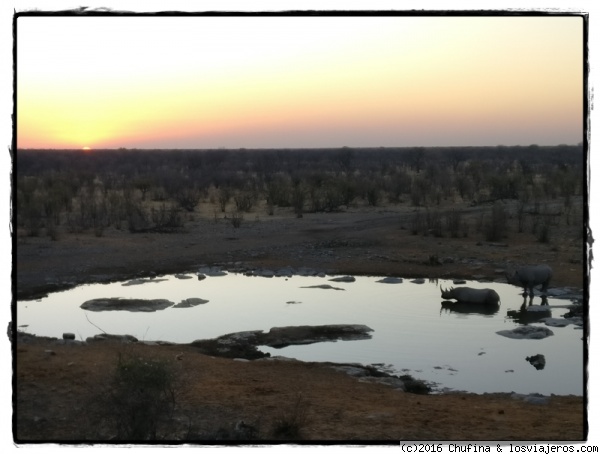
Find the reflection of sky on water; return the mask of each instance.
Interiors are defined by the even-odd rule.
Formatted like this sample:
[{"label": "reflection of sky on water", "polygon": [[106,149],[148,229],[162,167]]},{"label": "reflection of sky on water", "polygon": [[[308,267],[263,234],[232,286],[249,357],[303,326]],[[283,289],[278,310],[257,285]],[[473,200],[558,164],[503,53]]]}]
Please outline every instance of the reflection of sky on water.
[{"label": "reflection of sky on water", "polygon": [[[377,284],[378,277],[358,277],[354,283],[332,282],[319,277],[265,278],[230,274],[222,277],[179,279],[169,275],[165,281],[125,286],[120,283],[89,285],[50,295],[40,300],[19,302],[17,306],[17,325],[28,325],[22,330],[39,335],[62,337],[63,332],[73,332],[79,340],[102,332],[98,328],[113,334],[130,334],[145,340],[165,340],[184,343],[239,331],[269,329],[277,326],[339,324],[366,324],[374,330],[371,340],[320,343],[276,349],[260,347],[272,354],[319,361],[356,362],[366,364],[381,363],[392,366],[395,373],[409,373],[417,377],[440,383],[442,387],[480,392],[513,391],[523,393],[538,392],[544,394],[583,394],[583,331],[574,329],[573,325],[552,329],[554,336],[539,340],[517,340],[499,336],[496,331],[517,328],[516,322],[506,316],[508,310],[518,310],[523,301],[518,288],[504,284],[468,282],[468,286],[495,288],[503,303],[495,314],[467,314],[441,309],[440,286],[449,287],[452,282],[441,280],[437,283],[412,284],[408,279],[401,284]],[[175,303],[187,298],[203,298],[210,302],[191,308],[171,308],[151,313],[135,313],[124,311],[99,312],[83,311],[79,306],[85,301],[101,297],[167,299]],[[553,318],[561,317],[567,310],[562,307],[569,301],[549,299]],[[546,368],[538,371],[524,359],[535,354],[546,356]],[[321,284],[329,284],[346,290],[304,288]]]}]

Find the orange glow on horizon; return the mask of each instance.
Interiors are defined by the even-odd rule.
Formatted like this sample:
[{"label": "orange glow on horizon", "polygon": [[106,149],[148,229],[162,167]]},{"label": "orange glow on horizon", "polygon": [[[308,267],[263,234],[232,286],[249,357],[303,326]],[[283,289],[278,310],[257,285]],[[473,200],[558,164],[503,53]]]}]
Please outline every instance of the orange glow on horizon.
[{"label": "orange glow on horizon", "polygon": [[[513,145],[579,143],[583,130],[583,21],[578,16],[504,17],[256,17],[137,18],[85,17],[20,17],[18,30],[17,143],[20,148],[105,148],[157,148],[373,146]],[[169,33],[169,44],[156,31],[158,25]],[[102,33],[110,25],[111,34]]]}]

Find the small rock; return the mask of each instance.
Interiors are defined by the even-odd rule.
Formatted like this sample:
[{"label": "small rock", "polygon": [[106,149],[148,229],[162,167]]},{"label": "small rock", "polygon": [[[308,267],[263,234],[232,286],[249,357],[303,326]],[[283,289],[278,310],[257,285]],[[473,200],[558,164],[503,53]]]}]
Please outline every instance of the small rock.
[{"label": "small rock", "polygon": [[343,372],[351,376],[358,377],[364,377],[368,375],[368,374],[367,370],[363,367],[358,367],[342,365],[340,366],[333,366],[333,369]]},{"label": "small rock", "polygon": [[341,276],[343,277],[338,277],[330,279],[329,280],[329,281],[338,282],[348,282],[346,283],[354,282],[356,281],[355,277],[351,276]]},{"label": "small rock", "polygon": [[201,274],[209,277],[213,277],[226,276],[227,272],[223,271],[220,267],[216,266],[212,266],[214,267],[201,267],[198,271],[198,276]]},{"label": "small rock", "polygon": [[544,369],[546,363],[544,355],[540,354],[537,354],[530,357],[526,357],[526,360],[538,370],[540,370]]},{"label": "small rock", "polygon": [[526,402],[534,404],[543,405],[548,404],[549,402],[549,397],[538,394],[532,394],[526,395],[514,393],[512,395],[513,400],[514,399],[520,399]]},{"label": "small rock", "polygon": [[509,338],[516,339],[542,339],[549,336],[553,335],[553,332],[549,329],[544,327],[532,326],[522,326],[512,330],[504,330],[496,332],[498,334]]},{"label": "small rock", "polygon": [[398,284],[403,282],[403,280],[402,278],[394,277],[386,277],[377,281],[375,281],[379,283],[394,284]]},{"label": "small rock", "polygon": [[74,340],[75,338],[75,334],[73,333],[63,333],[62,337],[66,340]]},{"label": "small rock", "polygon": [[345,289],[337,287],[334,287],[328,284],[320,284],[322,285],[304,286],[300,288],[312,288],[327,289],[340,290],[344,291]]},{"label": "small rock", "polygon": [[542,320],[546,326],[555,327],[564,327],[573,323],[571,320],[567,319],[555,318],[553,318],[549,317],[551,318],[546,318],[542,319]]},{"label": "small rock", "polygon": [[173,306],[173,308],[187,308],[194,307],[201,304],[205,304],[209,302],[209,300],[207,300],[199,298],[189,298],[183,300],[179,303]]}]

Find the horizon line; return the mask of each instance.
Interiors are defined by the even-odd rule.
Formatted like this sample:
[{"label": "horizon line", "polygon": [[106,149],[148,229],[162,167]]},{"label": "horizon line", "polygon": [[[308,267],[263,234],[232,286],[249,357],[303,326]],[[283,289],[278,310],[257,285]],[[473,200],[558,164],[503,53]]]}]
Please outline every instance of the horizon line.
[{"label": "horizon line", "polygon": [[391,146],[346,146],[348,145],[321,147],[317,146],[313,147],[209,147],[205,148],[201,147],[172,148],[168,147],[158,148],[132,147],[84,148],[52,148],[30,147],[17,147],[15,151],[201,151],[208,150],[215,151],[270,150],[339,150],[362,149],[412,149],[416,148],[423,149],[427,148],[431,149],[450,148],[526,148],[535,147],[540,148],[563,147],[580,147],[584,145],[583,141],[573,144],[562,143],[551,145],[530,144],[508,145],[499,144],[497,145],[413,145]]}]

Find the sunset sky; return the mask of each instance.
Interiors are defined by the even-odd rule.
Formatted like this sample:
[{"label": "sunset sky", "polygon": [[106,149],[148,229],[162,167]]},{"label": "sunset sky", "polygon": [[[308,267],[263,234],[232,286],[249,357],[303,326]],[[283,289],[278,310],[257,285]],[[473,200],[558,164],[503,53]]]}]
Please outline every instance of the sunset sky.
[{"label": "sunset sky", "polygon": [[316,17],[312,16],[276,17],[254,16],[238,17],[20,17],[17,22],[17,144],[19,148],[274,148],[364,146],[552,145],[580,143],[583,139],[584,61],[583,20],[580,16],[418,17]]}]

